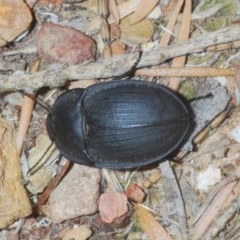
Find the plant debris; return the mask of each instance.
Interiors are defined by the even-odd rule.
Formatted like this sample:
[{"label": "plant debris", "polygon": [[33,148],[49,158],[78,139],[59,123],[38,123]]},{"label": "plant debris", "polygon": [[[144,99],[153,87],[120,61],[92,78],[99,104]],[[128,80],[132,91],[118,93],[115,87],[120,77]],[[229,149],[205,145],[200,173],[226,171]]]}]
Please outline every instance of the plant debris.
[{"label": "plant debris", "polygon": [[1,154],[0,161],[0,167],[1,171],[0,176],[0,183],[1,188],[0,195],[0,228],[2,229],[9,226],[11,223],[17,219],[26,217],[30,215],[32,211],[30,202],[26,191],[22,183],[21,175],[20,160],[16,149],[15,138],[15,132],[13,127],[10,122],[6,120],[1,118],[0,121],[0,150]]},{"label": "plant debris", "polygon": [[[222,1],[158,0],[37,0],[15,1],[0,0],[0,140],[0,182],[0,239],[133,239],[177,239],[181,240],[194,239],[237,239],[240,234],[239,226],[240,186],[240,124],[239,104],[240,100],[240,53],[240,5],[238,0]],[[60,159],[54,145],[51,144],[46,132],[46,109],[51,108],[57,96],[67,89],[82,88],[104,81],[113,81],[118,78],[125,79],[131,76],[136,80],[147,80],[166,85],[174,91],[179,91],[191,109],[193,120],[192,133],[180,151],[161,164],[156,163],[141,169],[112,171],[105,169],[97,169],[70,163],[65,159]]]}]

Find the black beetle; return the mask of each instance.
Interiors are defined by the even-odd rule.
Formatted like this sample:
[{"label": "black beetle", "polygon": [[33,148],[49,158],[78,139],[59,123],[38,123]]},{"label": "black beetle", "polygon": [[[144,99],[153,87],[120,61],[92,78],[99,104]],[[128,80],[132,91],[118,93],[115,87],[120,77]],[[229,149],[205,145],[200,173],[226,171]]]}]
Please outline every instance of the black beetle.
[{"label": "black beetle", "polygon": [[120,80],[93,85],[85,89],[75,89],[67,91],[58,97],[47,120],[47,129],[51,140],[55,142],[56,146],[62,155],[73,162],[92,166],[119,169],[138,167],[163,159],[175,150],[181,143],[187,134],[191,121],[190,115],[188,109],[180,98],[170,90],[163,86],[153,83],[143,81],[131,80]]}]

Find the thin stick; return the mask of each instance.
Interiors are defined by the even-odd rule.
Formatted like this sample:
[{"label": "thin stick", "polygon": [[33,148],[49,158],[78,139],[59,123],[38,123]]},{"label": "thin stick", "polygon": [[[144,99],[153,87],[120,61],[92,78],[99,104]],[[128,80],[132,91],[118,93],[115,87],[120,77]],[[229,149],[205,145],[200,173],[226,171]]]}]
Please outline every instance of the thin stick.
[{"label": "thin stick", "polygon": [[[23,100],[20,117],[19,124],[19,126],[16,138],[16,145],[19,156],[21,155],[22,148],[24,141],[26,135],[30,124],[33,110],[34,106],[34,102],[35,103],[33,99],[25,95],[24,94]],[[38,70],[40,62],[41,61],[37,60],[32,67],[30,71],[31,73],[35,73]]]},{"label": "thin stick", "polygon": [[161,67],[157,68],[148,68],[138,69],[135,73],[135,75],[150,76],[174,77],[207,77],[228,76],[234,76],[235,72],[233,69],[228,68],[228,69],[205,67],[168,67],[170,68],[165,67],[159,68]]},{"label": "thin stick", "polygon": [[59,183],[63,177],[69,169],[71,162],[69,161],[67,161],[65,165],[62,167],[61,171],[56,177],[48,186],[45,190],[43,194],[41,196],[37,201],[35,205],[36,207],[37,205],[37,207],[42,205],[46,202],[53,190]]},{"label": "thin stick", "polygon": [[[177,3],[177,4],[170,18],[166,27],[166,29],[172,32],[174,27],[177,20],[177,17],[180,11],[183,4],[184,0],[179,0]],[[170,41],[171,35],[167,32],[165,31],[160,41],[159,45],[160,47],[164,47],[168,45]]]},{"label": "thin stick", "polygon": [[[52,88],[63,86],[67,80],[68,81],[83,79],[107,78],[122,75],[130,70],[138,58],[140,53],[131,53],[99,60],[99,61],[87,64],[69,66],[63,69],[58,69],[54,71],[43,71],[32,74],[24,74],[20,77],[16,75],[4,76],[6,75],[1,76],[0,81],[0,92],[22,90],[31,92],[45,86]],[[193,53],[203,52],[207,50],[207,48],[219,44],[228,43],[230,49],[233,45],[230,43],[240,40],[240,26],[236,25],[234,26],[228,27],[218,31],[196,37],[188,40],[168,47],[155,49],[147,52],[143,52],[140,61],[136,67],[139,68],[157,65],[175,57]]]}]

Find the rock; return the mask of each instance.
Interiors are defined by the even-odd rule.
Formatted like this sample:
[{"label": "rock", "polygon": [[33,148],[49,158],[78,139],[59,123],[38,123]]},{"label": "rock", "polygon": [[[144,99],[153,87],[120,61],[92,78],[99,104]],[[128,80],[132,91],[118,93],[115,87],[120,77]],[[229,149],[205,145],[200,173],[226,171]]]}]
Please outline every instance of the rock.
[{"label": "rock", "polygon": [[133,201],[135,202],[142,203],[144,200],[146,195],[142,188],[138,185],[136,183],[132,183],[127,189],[125,192],[128,198]]},{"label": "rock", "polygon": [[120,218],[125,215],[128,211],[128,203],[126,195],[122,193],[116,192],[106,192],[100,196],[99,203],[99,209],[101,218],[103,222],[108,223],[112,223]]},{"label": "rock", "polygon": [[87,225],[83,225],[79,226],[75,226],[71,229],[66,232],[62,237],[61,239],[64,240],[68,240],[72,239],[77,240],[85,240],[89,238],[92,234],[92,232],[88,227]]},{"label": "rock", "polygon": [[187,151],[192,151],[193,147],[192,142],[196,135],[224,110],[227,106],[231,97],[228,93],[225,87],[219,85],[219,83],[210,79],[206,81],[194,81],[195,89],[197,93],[196,97],[205,96],[211,94],[211,96],[207,97],[191,102],[191,108],[193,112],[194,118],[194,126],[193,130],[186,143],[182,146],[182,150]]},{"label": "rock", "polygon": [[198,174],[197,179],[197,188],[198,190],[207,192],[210,187],[222,181],[221,169],[212,165],[211,164],[208,168]]},{"label": "rock", "polygon": [[51,23],[45,23],[39,32],[38,41],[38,51],[41,57],[46,60],[50,62],[59,62],[64,63],[70,65],[79,64],[85,62],[93,61],[95,58],[96,47],[94,41],[90,38],[85,35],[81,32],[72,28],[58,25]]},{"label": "rock", "polygon": [[16,149],[15,138],[15,132],[13,127],[11,123],[4,119],[0,118],[0,181],[1,186],[0,189],[0,229],[3,229],[7,227],[14,221],[19,218],[23,218],[31,214],[32,211],[30,202],[26,191],[22,184],[22,178],[19,157]]},{"label": "rock", "polygon": [[94,214],[97,210],[97,200],[99,196],[99,190],[101,178],[100,170],[99,169],[76,164],[72,168],[66,176],[62,181],[54,190],[50,196],[49,201],[50,216],[49,216],[54,223],[59,223],[65,220],[72,219],[83,215]]},{"label": "rock", "polygon": [[12,41],[21,34],[29,28],[30,24],[32,21],[32,16],[30,10],[26,4],[21,0],[1,0],[0,5],[1,12],[0,17],[0,47],[6,45],[7,43]]}]

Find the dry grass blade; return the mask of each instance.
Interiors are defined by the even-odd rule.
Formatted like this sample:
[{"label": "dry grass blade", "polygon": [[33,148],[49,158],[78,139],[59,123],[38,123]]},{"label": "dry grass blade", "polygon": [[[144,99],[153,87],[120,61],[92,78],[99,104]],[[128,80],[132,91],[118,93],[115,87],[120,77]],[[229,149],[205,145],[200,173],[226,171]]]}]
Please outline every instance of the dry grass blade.
[{"label": "dry grass blade", "polygon": [[[24,140],[30,124],[33,110],[35,101],[27,96],[24,96],[22,106],[20,117],[19,126],[16,138],[16,142],[17,150],[20,156],[22,148]],[[41,60],[37,60],[32,67],[33,68],[29,71],[32,73],[38,72],[37,71],[39,67],[40,61]]]},{"label": "dry grass blade", "polygon": [[17,149],[17,150],[20,156],[21,152],[25,137],[29,127],[31,120],[33,110],[34,106],[34,100],[31,98],[27,96],[24,96],[22,104],[19,126],[16,139]]},{"label": "dry grass blade", "polygon": [[192,238],[190,239],[196,240],[201,239],[201,237],[205,232],[208,228],[213,219],[216,217],[223,204],[224,204],[228,197],[231,193],[233,189],[237,182],[236,179],[235,181],[231,181],[222,188],[211,201],[206,209],[203,214],[194,226],[190,234],[191,234]]},{"label": "dry grass blade", "polygon": [[[177,19],[179,13],[183,4],[184,0],[179,0],[174,10],[166,27],[167,30],[172,32]],[[165,31],[160,41],[159,45],[160,47],[164,47],[168,45],[170,40],[171,36],[168,32]]]},{"label": "dry grass blade", "polygon": [[47,200],[52,192],[62,179],[65,175],[71,165],[71,163],[70,161],[66,161],[68,162],[62,167],[61,171],[57,176],[48,186],[45,190],[43,194],[41,196],[37,201],[35,205],[37,207],[38,207],[44,204]]},{"label": "dry grass blade", "polygon": [[201,217],[208,208],[211,203],[213,200],[225,186],[231,183],[236,181],[236,177],[232,177],[234,178],[229,178],[223,181],[217,185],[214,191],[212,191],[212,192],[208,198],[205,202],[201,207],[198,212],[198,214],[196,214],[193,220],[194,225]]},{"label": "dry grass blade", "polygon": [[103,168],[102,170],[102,174],[106,180],[106,181],[108,184],[108,188],[110,191],[123,192],[123,189],[119,181],[115,171],[113,170]]},{"label": "dry grass blade", "polygon": [[173,67],[169,68],[165,67],[160,67],[162,68],[150,68],[140,69],[135,72],[136,75],[149,76],[154,76],[175,77],[207,77],[226,76],[234,76],[234,70],[232,69],[213,68],[201,67]]},{"label": "dry grass blade", "polygon": [[112,17],[114,18],[115,22],[115,23],[119,24],[120,19],[120,15],[117,5],[116,0],[109,0],[109,11]]},{"label": "dry grass blade", "polygon": [[160,0],[141,0],[141,1],[137,7],[131,19],[131,25],[135,24],[139,22],[144,19],[144,18],[148,16],[148,14],[152,11],[159,1]]},{"label": "dry grass blade", "polygon": [[[207,229],[202,238],[207,239],[214,239],[219,233],[222,229],[226,229],[226,223],[230,223],[234,216],[238,215],[239,210],[240,194],[240,182],[238,182],[235,186],[232,192],[235,194],[230,194],[227,199],[227,200],[222,207],[221,212],[220,212],[215,220],[208,229]],[[235,227],[231,226],[229,227],[232,228],[232,231],[229,231],[226,236],[225,234],[225,239],[236,239],[236,233],[233,229]],[[238,222],[235,226],[238,230],[239,227]],[[234,221],[233,222],[228,225],[234,225]]]},{"label": "dry grass blade", "polygon": [[235,79],[235,84],[239,92],[240,92],[240,64],[238,64],[235,69],[235,76],[234,81]]},{"label": "dry grass blade", "polygon": [[[141,0],[130,0],[128,1],[123,3],[119,5],[118,4],[118,8],[120,19],[121,19],[127,16],[133,12],[134,12],[137,6],[140,1]],[[100,17],[98,16],[90,22],[88,26],[86,26],[86,32],[91,32],[96,31],[100,29]],[[110,24],[115,22],[115,18],[110,16],[109,21]]]},{"label": "dry grass blade", "polygon": [[143,231],[148,235],[149,239],[154,240],[170,240],[172,239],[167,232],[159,223],[153,215],[151,214],[149,210],[145,208],[141,205],[140,204],[136,204],[135,207],[135,211],[137,215],[138,219]]},{"label": "dry grass blade", "polygon": [[[191,13],[192,5],[191,0],[185,0],[184,12],[183,13],[183,18],[179,35],[179,41],[183,40],[187,40],[189,37],[190,29],[191,17]],[[186,57],[187,56],[179,56],[181,57],[174,58],[172,63],[172,67],[178,67],[183,66],[185,65]],[[178,79],[174,78],[170,79],[169,85],[168,85],[171,89],[176,90],[179,88],[180,82],[180,77],[176,78]]]}]

